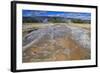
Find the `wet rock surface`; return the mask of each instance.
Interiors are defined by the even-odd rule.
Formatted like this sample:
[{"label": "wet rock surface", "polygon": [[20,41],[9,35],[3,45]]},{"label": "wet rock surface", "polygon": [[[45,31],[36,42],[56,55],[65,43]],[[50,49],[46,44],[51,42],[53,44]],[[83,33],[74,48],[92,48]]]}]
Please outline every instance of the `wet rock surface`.
[{"label": "wet rock surface", "polygon": [[35,62],[52,61],[62,61],[67,60],[65,61],[70,60],[80,60],[89,59],[91,58],[90,54],[91,48],[90,41],[91,43],[90,34],[91,34],[90,31],[82,28],[68,25],[52,25],[54,26],[50,26],[36,30],[31,32],[23,37],[23,49],[22,47],[23,53],[23,60],[21,61],[26,62]]}]

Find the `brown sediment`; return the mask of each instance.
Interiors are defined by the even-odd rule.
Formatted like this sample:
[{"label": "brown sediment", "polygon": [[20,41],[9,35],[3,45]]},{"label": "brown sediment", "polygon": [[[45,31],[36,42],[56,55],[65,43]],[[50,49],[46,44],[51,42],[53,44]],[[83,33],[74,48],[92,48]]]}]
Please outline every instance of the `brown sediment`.
[{"label": "brown sediment", "polygon": [[[52,48],[55,50],[50,54],[52,55],[49,55],[48,59],[49,58],[50,58],[51,61],[57,61],[72,60],[78,60],[87,59],[87,57],[89,53],[86,49],[82,47],[69,37],[66,38],[59,38],[55,39],[56,41],[56,43],[57,45],[63,47],[61,48]],[[38,48],[34,48],[34,47],[27,50],[25,52],[29,58],[26,59],[29,59],[25,61],[27,62],[31,62],[32,59],[40,59],[38,58],[43,57],[43,55],[38,52],[42,52],[44,50],[50,49],[50,46],[49,46],[47,47],[45,48],[47,49]],[[47,59],[47,58],[44,57],[42,60],[41,58],[41,62],[43,59],[45,59],[43,60]],[[58,51],[58,53],[55,52]],[[65,51],[66,50],[68,51]]]},{"label": "brown sediment", "polygon": [[[58,39],[57,42],[59,44],[65,48],[65,49],[69,49],[69,53],[70,51],[69,55],[69,57],[70,55],[69,60],[76,60],[85,59],[85,58],[87,55],[88,51],[84,48],[83,48],[73,40],[70,38],[66,38],[68,39]],[[60,57],[60,56],[59,55],[59,57]]]},{"label": "brown sediment", "polygon": [[64,60],[62,61],[66,60],[66,55],[62,53],[59,53],[55,55],[55,59],[58,61],[61,61]]}]

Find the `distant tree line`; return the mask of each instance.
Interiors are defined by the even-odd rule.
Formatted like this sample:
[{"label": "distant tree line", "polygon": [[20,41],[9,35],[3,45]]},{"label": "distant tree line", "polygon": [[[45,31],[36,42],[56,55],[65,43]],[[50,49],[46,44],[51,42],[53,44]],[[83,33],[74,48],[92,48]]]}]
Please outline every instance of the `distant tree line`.
[{"label": "distant tree line", "polygon": [[55,23],[69,23],[69,21],[70,19],[70,22],[75,23],[89,23],[90,25],[91,21],[90,20],[86,20],[76,19],[71,18],[57,17],[43,17],[37,16],[39,17],[23,17],[23,23],[46,23],[50,22]]},{"label": "distant tree line", "polygon": [[76,19],[72,19],[70,20],[74,23],[86,23],[90,24],[92,22],[90,20],[86,20]]}]

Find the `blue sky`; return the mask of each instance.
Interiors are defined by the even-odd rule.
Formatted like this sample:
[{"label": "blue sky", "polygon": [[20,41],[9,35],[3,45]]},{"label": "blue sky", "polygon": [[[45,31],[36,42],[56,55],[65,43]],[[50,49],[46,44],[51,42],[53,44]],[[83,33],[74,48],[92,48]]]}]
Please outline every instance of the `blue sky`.
[{"label": "blue sky", "polygon": [[86,20],[91,20],[91,13],[84,12],[86,13],[80,12],[65,12],[51,11],[46,11],[32,10],[22,10],[22,15],[25,17],[29,17],[40,16],[44,16],[57,17],[61,17],[70,18],[74,18]]}]

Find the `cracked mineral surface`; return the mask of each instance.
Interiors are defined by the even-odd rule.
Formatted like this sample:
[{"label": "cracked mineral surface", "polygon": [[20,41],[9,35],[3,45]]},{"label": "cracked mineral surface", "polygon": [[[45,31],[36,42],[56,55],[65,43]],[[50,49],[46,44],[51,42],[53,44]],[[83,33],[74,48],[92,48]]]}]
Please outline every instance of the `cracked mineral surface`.
[{"label": "cracked mineral surface", "polygon": [[90,59],[91,57],[91,39],[90,30],[83,28],[75,26],[69,25],[65,24],[67,25],[61,23],[60,25],[60,23],[57,25],[53,25],[53,24],[50,26],[42,28],[40,28],[36,30],[34,30],[24,36],[23,37],[23,41],[22,39],[23,45],[22,43],[23,47],[22,49],[23,55],[23,59],[22,61],[26,63],[27,62],[37,62],[54,61],[76,60],[81,60]]}]

